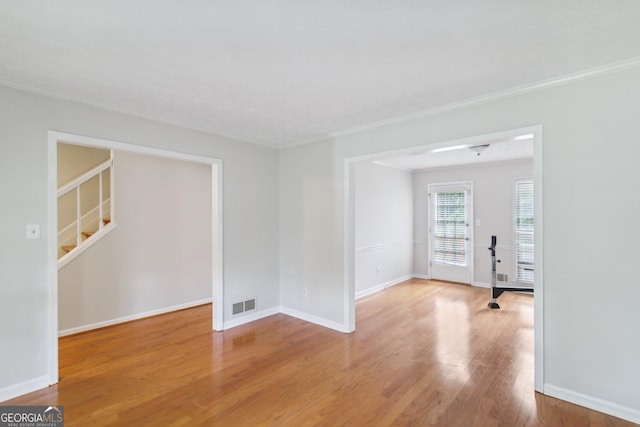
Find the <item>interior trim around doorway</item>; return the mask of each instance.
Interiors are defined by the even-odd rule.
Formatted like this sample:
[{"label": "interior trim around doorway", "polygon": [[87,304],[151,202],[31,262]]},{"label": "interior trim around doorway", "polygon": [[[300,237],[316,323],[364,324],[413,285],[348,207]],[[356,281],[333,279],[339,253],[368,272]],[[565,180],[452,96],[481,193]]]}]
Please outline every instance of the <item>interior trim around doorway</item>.
[{"label": "interior trim around doorway", "polygon": [[217,331],[223,330],[224,326],[223,309],[224,305],[223,284],[223,170],[223,161],[217,158],[201,156],[102,139],[71,134],[54,131],[48,131],[48,199],[47,204],[48,232],[48,283],[47,287],[49,304],[49,343],[48,347],[49,384],[56,384],[59,378],[58,369],[58,275],[57,248],[57,181],[57,145],[58,141],[74,144],[128,152],[210,165],[211,169],[212,189],[212,209],[211,213],[212,229],[212,272],[213,320],[212,328]]}]

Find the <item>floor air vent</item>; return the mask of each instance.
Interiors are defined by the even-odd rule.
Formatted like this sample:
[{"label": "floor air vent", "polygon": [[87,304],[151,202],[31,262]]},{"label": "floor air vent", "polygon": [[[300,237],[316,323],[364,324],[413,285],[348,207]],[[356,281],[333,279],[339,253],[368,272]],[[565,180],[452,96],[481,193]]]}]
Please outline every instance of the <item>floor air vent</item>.
[{"label": "floor air vent", "polygon": [[255,299],[251,299],[244,302],[244,307],[245,311],[255,310],[254,309],[256,308],[256,301]]},{"label": "floor air vent", "polygon": [[238,302],[240,303],[234,303],[232,306],[232,314],[235,315],[244,312],[244,303],[242,302]]},{"label": "floor air vent", "polygon": [[255,310],[256,308],[256,300],[257,299],[253,298],[242,302],[233,303],[232,306],[232,314],[235,315],[248,311]]}]

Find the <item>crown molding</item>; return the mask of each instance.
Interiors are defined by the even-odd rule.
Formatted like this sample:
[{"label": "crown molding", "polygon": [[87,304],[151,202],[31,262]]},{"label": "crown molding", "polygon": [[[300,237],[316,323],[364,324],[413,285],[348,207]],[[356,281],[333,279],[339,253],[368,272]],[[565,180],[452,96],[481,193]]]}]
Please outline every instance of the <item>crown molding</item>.
[{"label": "crown molding", "polygon": [[291,144],[280,146],[281,149],[323,141],[368,131],[377,128],[407,121],[431,116],[455,110],[508,98],[570,84],[604,75],[622,71],[640,66],[640,56],[608,64],[573,73],[536,82],[459,101],[395,117],[344,129],[332,131],[325,136],[304,140]]},{"label": "crown molding", "polygon": [[559,86],[570,84],[608,74],[622,71],[640,66],[640,57],[632,58],[545,80],[483,95],[407,114],[348,128],[329,131],[326,136],[312,138],[288,144],[278,145],[259,140],[255,140],[205,129],[151,116],[146,114],[97,100],[51,90],[9,79],[0,76],[0,86],[2,86],[66,101],[71,101],[117,113],[136,117],[159,123],[199,132],[217,137],[239,142],[261,146],[273,149],[283,149],[332,139],[364,132],[377,128],[415,119],[427,117],[463,108],[539,91]]}]

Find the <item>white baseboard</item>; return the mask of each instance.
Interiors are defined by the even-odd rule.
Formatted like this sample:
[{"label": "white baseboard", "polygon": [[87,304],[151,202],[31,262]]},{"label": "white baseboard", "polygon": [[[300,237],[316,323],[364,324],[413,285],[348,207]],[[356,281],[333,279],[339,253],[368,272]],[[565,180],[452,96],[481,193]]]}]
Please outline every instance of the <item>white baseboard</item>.
[{"label": "white baseboard", "polygon": [[285,307],[280,307],[280,313],[293,317],[328,328],[341,332],[345,333],[349,332],[345,325],[326,319],[313,315],[296,310]]},{"label": "white baseboard", "polygon": [[39,377],[6,387],[0,390],[0,403],[10,399],[41,389],[45,388],[49,386],[49,375]]},{"label": "white baseboard", "polygon": [[207,298],[205,299],[199,300],[145,312],[117,318],[95,323],[72,328],[59,331],[58,337],[70,335],[91,330],[139,319],[189,308],[201,305],[212,303],[212,298]]},{"label": "white baseboard", "polygon": [[431,277],[429,275],[417,274],[413,274],[411,277],[413,278],[425,280],[431,280]]},{"label": "white baseboard", "polygon": [[472,282],[472,286],[484,288],[491,288],[491,284],[482,282]]},{"label": "white baseboard", "polygon": [[356,292],[355,296],[355,300],[378,292],[384,289],[385,289],[384,283],[367,289]]},{"label": "white baseboard", "polygon": [[410,279],[416,277],[413,275],[409,275],[392,280],[382,284],[360,291],[355,293],[355,298],[358,299],[371,294],[378,292],[382,290],[396,285]]},{"label": "white baseboard", "polygon": [[224,322],[224,330],[230,329],[247,323],[251,322],[276,314],[280,313],[279,306],[270,308],[250,313],[236,317],[230,320]]},{"label": "white baseboard", "polygon": [[586,395],[570,390],[550,384],[544,383],[544,394],[560,399],[588,408],[639,424],[640,424],[640,410],[627,407],[598,398]]}]

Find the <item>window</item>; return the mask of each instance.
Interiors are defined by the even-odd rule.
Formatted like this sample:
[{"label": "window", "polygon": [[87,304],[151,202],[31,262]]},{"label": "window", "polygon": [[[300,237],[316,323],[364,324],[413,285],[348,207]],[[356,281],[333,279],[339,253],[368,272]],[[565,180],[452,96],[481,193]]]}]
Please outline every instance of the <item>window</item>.
[{"label": "window", "polygon": [[432,194],[433,198],[434,213],[433,232],[433,260],[439,263],[462,266],[466,266],[466,231],[467,227],[466,218],[466,199],[464,191],[456,191],[454,192],[436,192]]},{"label": "window", "polygon": [[516,180],[515,187],[515,254],[516,280],[522,282],[529,283],[533,283],[534,279],[534,204],[533,183],[532,179]]}]

